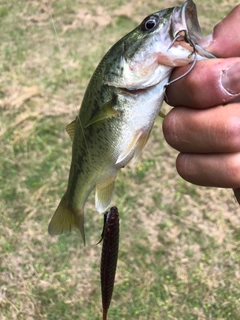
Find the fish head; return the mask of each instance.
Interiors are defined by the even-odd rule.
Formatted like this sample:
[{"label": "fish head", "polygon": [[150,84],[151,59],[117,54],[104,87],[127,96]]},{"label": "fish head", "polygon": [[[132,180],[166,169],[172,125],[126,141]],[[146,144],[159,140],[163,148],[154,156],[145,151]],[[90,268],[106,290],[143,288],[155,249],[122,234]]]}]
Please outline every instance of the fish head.
[{"label": "fish head", "polygon": [[[173,67],[182,66],[188,64],[194,60],[194,56],[195,50],[193,46],[201,37],[201,30],[198,21],[196,7],[192,0],[188,0],[180,7],[177,6],[156,12],[145,18],[139,26],[120,40],[113,48],[108,57],[109,63],[104,79],[106,84],[131,90],[146,89],[146,88],[157,84],[168,77]],[[197,53],[197,60],[205,58]],[[118,52],[119,60],[115,60]]]}]

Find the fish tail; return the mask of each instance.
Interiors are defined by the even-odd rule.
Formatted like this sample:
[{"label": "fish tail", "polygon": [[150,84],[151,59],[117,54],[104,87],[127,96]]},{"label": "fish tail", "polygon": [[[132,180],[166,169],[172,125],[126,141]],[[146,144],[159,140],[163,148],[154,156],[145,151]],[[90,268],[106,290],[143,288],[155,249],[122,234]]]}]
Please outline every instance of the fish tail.
[{"label": "fish tail", "polygon": [[70,232],[75,228],[78,228],[80,231],[85,245],[84,219],[83,209],[75,210],[69,207],[67,202],[66,195],[64,195],[60,202],[58,207],[55,212],[50,222],[48,227],[48,231],[50,235],[58,235],[63,233]]}]

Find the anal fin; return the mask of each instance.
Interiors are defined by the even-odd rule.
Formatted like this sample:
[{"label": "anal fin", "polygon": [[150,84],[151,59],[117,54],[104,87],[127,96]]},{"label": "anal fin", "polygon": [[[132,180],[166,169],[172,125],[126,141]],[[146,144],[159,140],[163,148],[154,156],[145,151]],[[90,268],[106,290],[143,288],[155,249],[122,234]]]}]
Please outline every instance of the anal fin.
[{"label": "anal fin", "polygon": [[111,175],[111,176],[102,182],[96,185],[95,196],[95,204],[96,208],[99,213],[103,213],[109,206],[110,205],[113,194],[114,188],[114,184],[116,176],[115,175]]}]

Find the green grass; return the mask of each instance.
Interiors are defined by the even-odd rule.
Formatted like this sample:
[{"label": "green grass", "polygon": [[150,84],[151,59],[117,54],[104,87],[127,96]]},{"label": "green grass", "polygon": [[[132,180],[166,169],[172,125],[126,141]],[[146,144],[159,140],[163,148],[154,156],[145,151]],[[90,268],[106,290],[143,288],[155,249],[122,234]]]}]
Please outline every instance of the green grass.
[{"label": "green grass", "polygon": [[[95,211],[93,194],[86,204],[86,223],[87,247],[83,248],[82,239],[77,232],[50,238],[47,232],[47,226],[66,188],[71,154],[71,142],[65,131],[66,125],[72,121],[77,114],[88,80],[102,56],[118,39],[129,31],[149,13],[180,3],[154,1],[145,3],[130,1],[92,1],[84,3],[78,0],[20,1],[3,0],[0,5],[1,44],[0,59],[0,226],[0,320],[18,319],[29,320],[101,319],[100,281],[99,276],[101,245],[95,245],[100,238],[103,220]],[[161,129],[161,120],[157,119],[150,140],[138,162],[128,166],[119,173],[113,203],[119,207],[121,223],[119,258],[113,299],[109,313],[109,319],[121,320],[190,319],[238,319],[240,312],[240,249],[240,220],[238,214],[239,208],[233,199],[231,191],[195,187],[181,180],[175,169],[176,152],[164,142]],[[222,18],[237,2],[203,1],[197,5],[203,31],[206,35],[218,20]]]}]

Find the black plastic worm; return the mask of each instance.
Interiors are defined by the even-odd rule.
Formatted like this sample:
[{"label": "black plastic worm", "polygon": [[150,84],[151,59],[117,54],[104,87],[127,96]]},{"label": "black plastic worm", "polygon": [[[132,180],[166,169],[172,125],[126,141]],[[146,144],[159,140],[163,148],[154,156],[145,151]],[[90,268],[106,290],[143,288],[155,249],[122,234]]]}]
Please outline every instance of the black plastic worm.
[{"label": "black plastic worm", "polygon": [[102,248],[101,265],[101,281],[102,303],[103,315],[102,319],[107,320],[107,314],[110,304],[114,286],[115,275],[116,271],[118,255],[119,241],[119,216],[117,207],[111,207],[109,211],[104,215],[104,224],[102,236],[103,242]]}]

